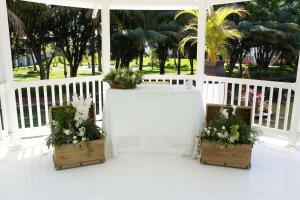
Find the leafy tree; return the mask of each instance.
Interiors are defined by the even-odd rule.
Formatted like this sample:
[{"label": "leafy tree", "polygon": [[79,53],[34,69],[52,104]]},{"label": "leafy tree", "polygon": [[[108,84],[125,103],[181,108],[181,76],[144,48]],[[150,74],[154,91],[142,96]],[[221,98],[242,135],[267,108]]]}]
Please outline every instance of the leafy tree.
[{"label": "leafy tree", "polygon": [[9,10],[15,14],[21,20],[23,25],[22,30],[26,37],[27,43],[33,53],[38,65],[40,69],[40,79],[45,79],[49,78],[49,74],[48,74],[52,59],[55,55],[55,52],[51,52],[50,55],[46,53],[47,46],[51,43],[53,39],[53,35],[51,34],[52,18],[52,9],[49,7],[43,4],[27,2],[7,0],[7,5]]},{"label": "leafy tree", "polygon": [[54,19],[55,26],[53,27],[53,31],[55,38],[57,48],[62,52],[64,56],[67,60],[70,66],[70,77],[76,77],[77,75],[78,68],[82,60],[83,56],[87,50],[88,43],[95,32],[93,32],[92,15],[92,11],[87,9],[66,7],[54,7],[53,9],[55,10]]}]

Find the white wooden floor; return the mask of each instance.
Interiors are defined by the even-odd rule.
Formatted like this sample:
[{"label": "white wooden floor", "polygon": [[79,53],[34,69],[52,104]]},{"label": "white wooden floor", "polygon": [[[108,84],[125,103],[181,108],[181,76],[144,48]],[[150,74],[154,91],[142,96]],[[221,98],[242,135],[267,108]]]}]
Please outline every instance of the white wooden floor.
[{"label": "white wooden floor", "polygon": [[103,164],[58,171],[54,169],[52,158],[44,144],[44,138],[38,139],[28,139],[22,141],[22,149],[9,153],[3,144],[0,150],[0,199],[7,200],[89,200],[95,199],[100,200],[217,200],[294,200],[300,199],[300,152],[284,148],[280,142],[273,140],[256,145],[254,149],[251,170],[246,170],[202,165],[196,160],[164,154],[152,154],[124,153],[113,159],[108,160]]}]

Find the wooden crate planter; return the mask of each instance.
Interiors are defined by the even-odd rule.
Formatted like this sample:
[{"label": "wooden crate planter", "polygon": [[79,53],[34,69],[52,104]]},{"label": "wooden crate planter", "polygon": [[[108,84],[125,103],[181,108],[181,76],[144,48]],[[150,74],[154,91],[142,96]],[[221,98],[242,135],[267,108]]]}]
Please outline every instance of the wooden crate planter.
[{"label": "wooden crate planter", "polygon": [[[252,144],[223,144],[215,141],[211,141],[203,139],[200,146],[200,163],[204,164],[224,166],[247,169],[251,167]],[[206,126],[209,126],[210,122],[214,120],[219,116],[219,112],[221,108],[228,109],[229,114],[233,111],[231,106],[216,104],[207,104]],[[236,115],[240,117],[243,120],[249,125],[251,125],[252,115],[252,107],[237,107],[236,111]]]},{"label": "wooden crate planter", "polygon": [[203,164],[215,165],[224,166],[247,169],[251,167],[251,161],[252,145],[248,144],[235,144],[237,145],[229,144],[222,144],[214,141],[202,140],[201,143],[201,149],[200,154],[201,152],[200,162]]},{"label": "wooden crate planter", "polygon": [[94,140],[87,143],[88,142],[83,142],[75,144],[68,144],[57,147],[54,148],[54,153],[53,157],[56,169],[61,170],[59,169],[64,169],[82,166],[86,165],[102,163],[105,161],[104,146],[104,139],[99,139],[101,140]]},{"label": "wooden crate planter", "polygon": [[[82,142],[75,144],[66,144],[59,146],[55,146],[53,156],[54,163],[57,170],[65,169],[82,166],[101,163],[105,161],[105,139],[98,139],[100,140],[95,140],[87,142]],[[49,108],[49,119],[51,125],[52,119],[52,113],[57,109],[61,108],[63,106],[55,106]],[[95,104],[92,104],[90,110],[89,115],[93,120],[95,124]]]}]

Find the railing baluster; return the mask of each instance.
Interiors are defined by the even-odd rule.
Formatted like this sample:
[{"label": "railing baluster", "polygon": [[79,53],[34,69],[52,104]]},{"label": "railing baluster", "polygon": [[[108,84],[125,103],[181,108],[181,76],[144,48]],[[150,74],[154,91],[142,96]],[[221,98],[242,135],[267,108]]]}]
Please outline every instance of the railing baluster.
[{"label": "railing baluster", "polygon": [[241,104],[241,97],[243,85],[241,84],[239,84],[238,91],[238,106],[242,105]]},{"label": "railing baluster", "polygon": [[55,97],[55,86],[53,85],[51,85],[51,92],[52,102],[52,106],[55,106],[56,105],[56,101],[55,103],[56,100]]},{"label": "railing baluster", "polygon": [[48,109],[48,97],[47,90],[47,86],[43,86],[44,98],[45,112],[46,124],[50,123],[49,122]]},{"label": "railing baluster", "polygon": [[214,92],[215,94],[215,88],[214,90],[215,86],[215,81],[212,81],[211,87],[212,85],[211,93],[211,97],[212,103],[215,103],[215,99],[214,96],[215,98]]},{"label": "railing baluster", "polygon": [[60,106],[63,105],[63,97],[62,90],[62,86],[63,85],[59,84],[59,100]]},{"label": "railing baluster", "polygon": [[89,88],[89,82],[87,80],[86,85],[86,97],[87,99],[90,95]]},{"label": "railing baluster", "polygon": [[[25,128],[24,112],[23,103],[23,101],[22,88],[18,88],[18,98],[19,104],[20,116],[21,124],[21,128]],[[0,120],[1,122],[1,118]]]},{"label": "railing baluster", "polygon": [[252,124],[254,124],[254,122],[256,111],[256,101],[257,87],[258,86],[254,85],[253,95],[252,100]]},{"label": "railing baluster", "polygon": [[262,126],[262,122],[263,116],[264,112],[263,114],[264,106],[264,102],[265,92],[265,88],[264,86],[262,87],[261,96],[260,106],[259,115],[259,126]]},{"label": "railing baluster", "polygon": [[288,121],[289,115],[290,106],[291,94],[291,89],[288,89],[287,98],[285,112],[284,125],[284,129],[286,132],[288,127],[288,123],[289,119]]},{"label": "railing baluster", "polygon": [[269,98],[268,113],[267,123],[267,127],[270,127],[271,120],[272,110],[272,105],[273,101],[272,103],[273,99],[273,87],[271,87],[270,90]]},{"label": "railing baluster", "polygon": [[281,106],[282,92],[282,88],[279,88],[278,94],[277,105],[276,113],[275,124],[275,128],[278,129],[279,124],[280,112]]},{"label": "railing baluster", "polygon": [[37,113],[38,121],[38,125],[40,128],[41,124],[41,115],[40,102],[39,91],[39,87],[36,86],[35,88],[36,100]]},{"label": "railing baluster", "polygon": [[101,82],[99,79],[98,84],[98,111],[99,111],[98,115],[101,116],[102,114],[102,100],[101,97],[102,99],[101,94],[102,94],[101,91]]},{"label": "railing baluster", "polygon": [[73,91],[72,96],[76,95],[77,93],[76,89],[77,90],[76,86],[76,82],[73,82],[72,86],[73,84]]},{"label": "railing baluster", "polygon": [[225,87],[224,96],[225,94],[224,99],[224,104],[227,105],[228,89],[228,82],[225,82]]},{"label": "railing baluster", "polygon": [[28,102],[28,106],[29,116],[30,127],[33,127],[33,120],[32,109],[32,105],[31,96],[30,87],[27,87],[27,96],[28,100],[27,98]]},{"label": "railing baluster", "polygon": [[96,96],[95,87],[96,81],[92,81],[91,84],[92,82],[92,91],[93,103],[97,104],[96,103]]},{"label": "railing baluster", "polygon": [[234,105],[235,91],[235,83],[231,83],[232,86],[231,91],[231,105]]},{"label": "railing baluster", "polygon": [[80,96],[83,96],[83,82],[79,82],[80,86]]},{"label": "railing baluster", "polygon": [[66,93],[67,105],[71,104],[70,103],[70,94],[69,87],[69,83],[66,83],[65,85],[66,89]]},{"label": "railing baluster", "polygon": [[248,106],[249,104],[249,87],[250,87],[247,83],[246,88],[245,101],[245,106]]}]

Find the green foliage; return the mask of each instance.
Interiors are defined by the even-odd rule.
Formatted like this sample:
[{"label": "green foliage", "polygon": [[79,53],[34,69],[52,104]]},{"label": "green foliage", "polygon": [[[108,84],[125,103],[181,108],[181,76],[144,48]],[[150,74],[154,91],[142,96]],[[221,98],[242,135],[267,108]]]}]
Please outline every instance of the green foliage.
[{"label": "green foliage", "polygon": [[219,118],[214,121],[210,124],[208,128],[203,129],[202,133],[201,134],[201,138],[220,142],[224,143],[237,144],[253,144],[257,141],[259,136],[261,135],[261,131],[258,129],[252,128],[248,125],[240,118],[237,116],[230,114],[231,115],[227,118],[221,114],[220,114]]},{"label": "green foliage", "polygon": [[[72,106],[61,106],[52,108],[52,121],[50,125],[51,127],[51,133],[47,139],[46,143],[48,147],[53,146],[59,146],[65,144],[73,144],[75,139],[76,142],[89,141],[100,139],[104,137],[104,133],[101,128],[96,125],[92,119],[89,119],[80,125],[80,127],[76,127],[74,117],[77,109]],[[80,136],[80,128],[84,127],[85,131],[84,136]]]},{"label": "green foliage", "polygon": [[143,78],[142,72],[140,71],[135,71],[131,69],[121,68],[117,69],[111,69],[109,73],[105,75],[105,76],[103,80],[104,81],[110,84],[110,85],[113,84],[113,83],[122,85],[129,88],[133,87],[142,82]]}]

